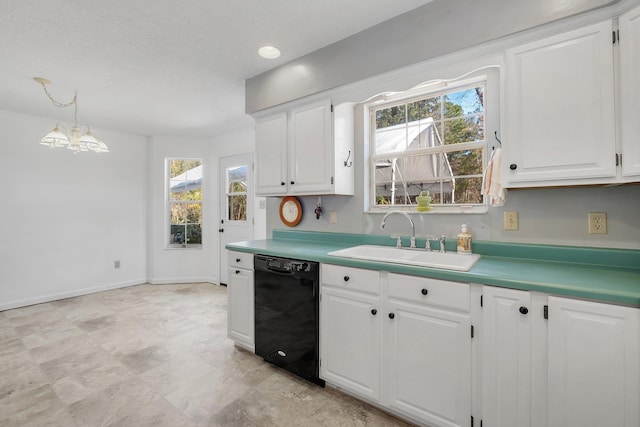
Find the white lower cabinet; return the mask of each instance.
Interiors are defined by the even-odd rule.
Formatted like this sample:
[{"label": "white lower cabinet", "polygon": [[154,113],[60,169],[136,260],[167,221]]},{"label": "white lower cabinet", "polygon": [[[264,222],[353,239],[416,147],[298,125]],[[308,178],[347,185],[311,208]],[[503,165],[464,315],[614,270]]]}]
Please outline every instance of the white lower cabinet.
[{"label": "white lower cabinet", "polygon": [[322,265],[321,272],[320,331],[320,350],[321,356],[320,377],[333,385],[345,388],[358,395],[374,401],[379,401],[380,389],[381,321],[379,271],[355,269],[347,267]]},{"label": "white lower cabinet", "polygon": [[469,426],[471,421],[471,322],[469,310],[469,285],[339,266],[323,265],[321,277],[321,377],[330,384],[341,388],[421,425],[437,427]]},{"label": "white lower cabinet", "polygon": [[640,394],[639,309],[549,296],[548,345],[549,387],[548,395],[549,409],[549,427],[586,427],[590,426],[633,427],[640,426]]},{"label": "white lower cabinet", "polygon": [[251,351],[255,351],[254,316],[254,281],[253,254],[231,251],[229,251],[228,258],[228,283],[227,287],[228,305],[228,337],[233,340],[235,344]]},{"label": "white lower cabinet", "polygon": [[364,397],[375,400],[379,400],[380,388],[379,368],[380,364],[380,347],[381,313],[379,313],[379,297],[359,292],[354,292],[326,287],[323,291],[322,308],[321,345],[321,377],[332,384],[347,388]]},{"label": "white lower cabinet", "polygon": [[640,423],[640,355],[639,351],[640,331],[640,309],[552,296],[537,293],[485,286],[483,290],[482,331],[482,400],[482,414],[483,426],[513,427],[524,426],[555,427],[582,427],[586,426],[637,427]]}]

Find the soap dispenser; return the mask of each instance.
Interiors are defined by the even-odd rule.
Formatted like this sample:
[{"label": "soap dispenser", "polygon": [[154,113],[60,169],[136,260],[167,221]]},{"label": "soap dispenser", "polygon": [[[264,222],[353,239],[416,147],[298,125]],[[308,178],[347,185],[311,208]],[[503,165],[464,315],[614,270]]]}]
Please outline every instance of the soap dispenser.
[{"label": "soap dispenser", "polygon": [[461,227],[461,231],[457,237],[457,252],[461,254],[472,254],[471,245],[472,237],[468,230],[467,225],[463,224]]}]

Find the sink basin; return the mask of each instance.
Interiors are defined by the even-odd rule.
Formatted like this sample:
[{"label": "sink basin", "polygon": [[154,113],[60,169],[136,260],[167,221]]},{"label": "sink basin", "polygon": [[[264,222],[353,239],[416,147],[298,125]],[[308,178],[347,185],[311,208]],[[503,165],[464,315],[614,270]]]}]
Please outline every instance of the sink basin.
[{"label": "sink basin", "polygon": [[331,256],[374,261],[443,269],[461,271],[469,271],[481,256],[478,254],[465,254],[451,253],[429,252],[423,249],[419,249],[399,248],[387,246],[365,245],[361,245],[340,250],[329,252],[327,255]]}]

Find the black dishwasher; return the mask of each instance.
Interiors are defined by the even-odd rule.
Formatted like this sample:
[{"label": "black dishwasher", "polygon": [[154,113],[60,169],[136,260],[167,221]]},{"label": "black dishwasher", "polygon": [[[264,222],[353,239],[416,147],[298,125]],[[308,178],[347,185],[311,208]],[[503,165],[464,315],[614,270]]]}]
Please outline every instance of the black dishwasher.
[{"label": "black dishwasher", "polygon": [[319,378],[319,263],[260,255],[254,255],[255,277],[255,353],[271,363],[323,387],[325,382]]}]

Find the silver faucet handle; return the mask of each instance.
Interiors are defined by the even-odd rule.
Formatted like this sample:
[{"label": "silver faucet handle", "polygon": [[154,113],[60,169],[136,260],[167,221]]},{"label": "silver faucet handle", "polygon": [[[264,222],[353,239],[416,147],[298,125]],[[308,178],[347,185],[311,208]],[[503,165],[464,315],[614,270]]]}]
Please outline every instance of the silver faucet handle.
[{"label": "silver faucet handle", "polygon": [[394,234],[389,237],[397,239],[396,244],[396,248],[401,248],[402,246],[401,235],[399,234]]},{"label": "silver faucet handle", "polygon": [[428,236],[426,236],[425,247],[426,250],[430,252],[431,251],[432,251],[431,245],[432,239],[432,237]]},{"label": "silver faucet handle", "polygon": [[442,253],[446,253],[445,243],[446,241],[446,237],[445,235],[441,235],[439,238],[440,247],[439,251]]}]

